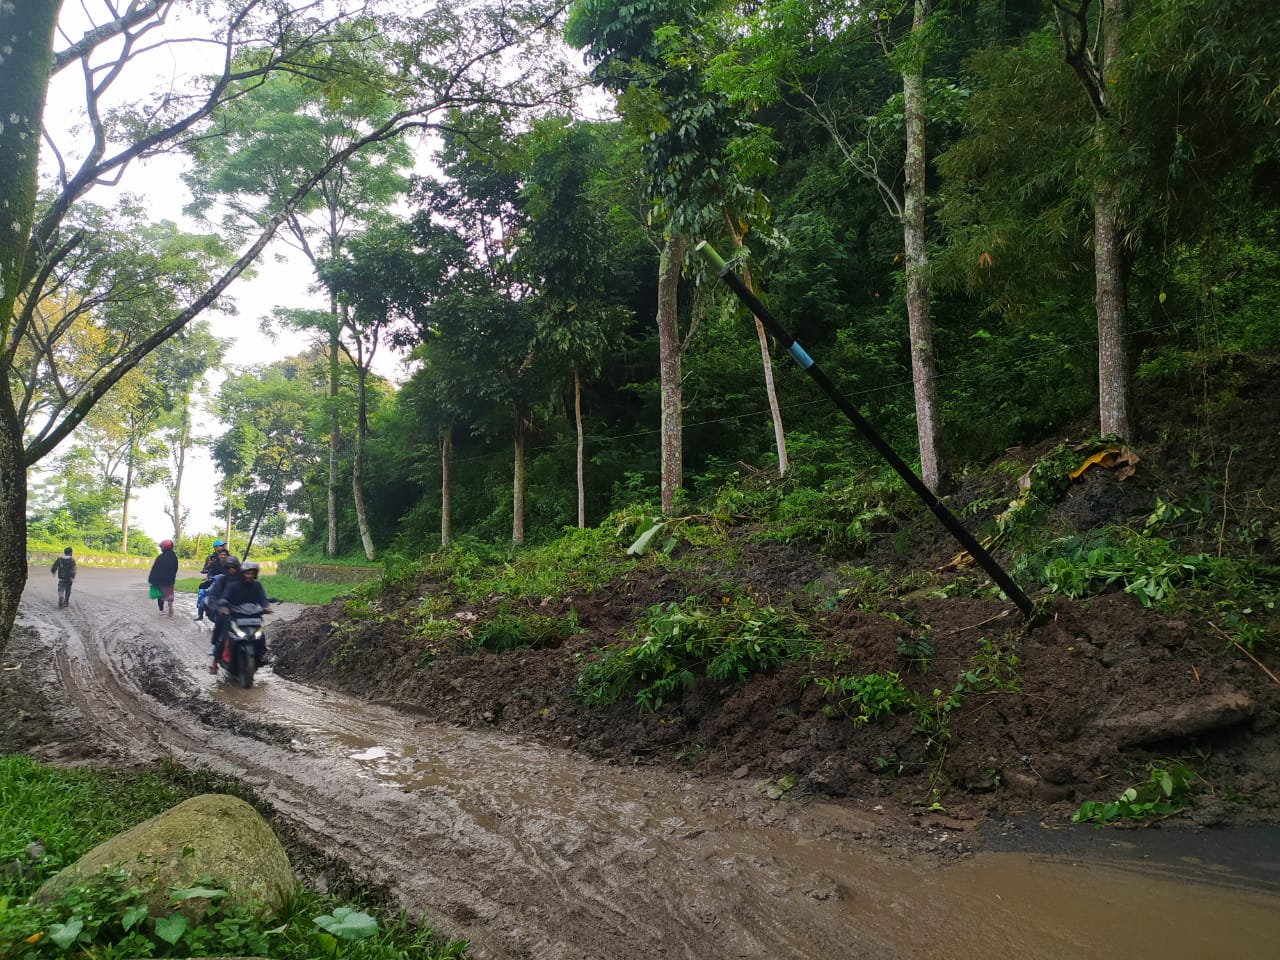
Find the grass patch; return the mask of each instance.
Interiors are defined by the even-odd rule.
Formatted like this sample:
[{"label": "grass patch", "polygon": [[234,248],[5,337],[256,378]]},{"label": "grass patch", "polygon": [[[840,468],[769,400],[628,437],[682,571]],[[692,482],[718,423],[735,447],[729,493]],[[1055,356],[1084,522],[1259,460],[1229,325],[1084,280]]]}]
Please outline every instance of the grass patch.
[{"label": "grass patch", "polygon": [[[298,580],[286,575],[278,574],[261,577],[261,581],[268,596],[277,598],[282,602],[316,605],[323,605],[338,597],[352,592],[353,584],[316,583]],[[201,577],[179,578],[175,585],[175,591],[195,594],[202,581]]]},{"label": "grass patch", "polygon": [[[268,956],[281,960],[311,960],[318,957],[342,957],[366,960],[439,960],[464,956],[464,943],[439,941],[430,931],[413,927],[405,918],[303,888],[277,916],[263,919],[220,907],[216,894],[207,913],[194,920],[184,920],[175,908],[157,917],[147,913],[145,891],[131,888],[122,877],[96,894],[74,887],[48,908],[31,905],[27,899],[49,877],[107,838],[209,787],[208,777],[174,768],[176,780],[160,769],[136,774],[85,769],[61,770],[45,767],[21,756],[0,757],[0,865],[0,956],[17,960],[73,956],[115,957]],[[181,902],[186,892],[174,891],[173,903]]]}]

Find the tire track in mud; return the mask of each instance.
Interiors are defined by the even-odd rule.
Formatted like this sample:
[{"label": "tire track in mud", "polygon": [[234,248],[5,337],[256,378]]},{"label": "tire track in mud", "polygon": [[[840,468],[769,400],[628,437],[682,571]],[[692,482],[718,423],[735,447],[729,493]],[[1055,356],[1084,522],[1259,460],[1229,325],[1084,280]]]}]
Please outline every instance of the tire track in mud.
[{"label": "tire track in mud", "polygon": [[[143,759],[170,752],[177,760],[242,778],[315,842],[346,861],[430,921],[472,941],[475,957],[616,957],[632,955],[640,943],[673,956],[850,956],[848,934],[825,936],[831,918],[786,907],[788,878],[768,852],[710,844],[707,827],[689,828],[688,816],[718,812],[720,831],[743,815],[688,784],[665,784],[655,770],[595,772],[592,764],[533,745],[421,725],[392,711],[317,692],[268,675],[251,691],[239,691],[198,673],[205,636],[179,617],[150,619],[107,597],[96,597],[89,617],[77,603],[66,617],[28,603],[26,612],[62,634],[54,664],[63,692],[111,751]],[[190,710],[211,691],[213,702],[250,713],[253,726],[283,727],[292,710],[298,731],[287,746],[242,736],[234,719],[228,729],[207,726],[209,711]],[[388,741],[405,762],[377,778],[350,755]],[[694,810],[669,809],[659,797],[683,791]],[[796,925],[808,928],[805,947],[795,944]],[[767,899],[752,903],[754,890],[763,890]],[[738,804],[760,803],[740,792]],[[754,833],[773,829],[759,822]]]},{"label": "tire track in mud", "polygon": [[[62,695],[111,752],[141,759],[168,752],[183,763],[242,778],[296,826],[302,836],[393,893],[409,912],[453,936],[470,939],[472,957],[607,960],[641,955],[683,958],[921,958],[943,956],[1111,956],[1124,948],[1157,949],[1151,930],[1134,934],[1128,913],[1081,924],[1049,899],[1025,903],[990,877],[956,876],[894,847],[875,817],[838,804],[775,804],[742,783],[684,779],[655,768],[619,768],[483,731],[437,727],[396,711],[285,681],[266,670],[252,690],[239,690],[203,671],[207,635],[183,618],[148,618],[145,590],[108,571],[83,571],[71,611],[58,611],[43,597],[24,596],[24,615],[57,644],[51,664]],[[1226,950],[1224,927],[1247,940],[1269,914],[1237,892],[1225,904],[1190,886],[1198,906],[1171,907],[1186,928],[1216,931],[1213,951]],[[1204,957],[1194,937],[1174,923],[1163,956]],[[938,848],[964,848],[964,836],[920,834]],[[1127,880],[1135,896],[1152,899],[1151,878]],[[973,894],[983,881],[992,884],[994,899],[976,906]],[[993,941],[988,921],[1001,920],[1000,936]]]}]

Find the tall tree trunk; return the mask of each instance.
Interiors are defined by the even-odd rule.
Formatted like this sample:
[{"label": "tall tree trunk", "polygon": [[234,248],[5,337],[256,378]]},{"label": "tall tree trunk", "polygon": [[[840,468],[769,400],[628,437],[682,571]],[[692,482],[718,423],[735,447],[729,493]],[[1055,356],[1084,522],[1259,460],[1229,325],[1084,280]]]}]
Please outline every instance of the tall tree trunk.
[{"label": "tall tree trunk", "polygon": [[366,558],[371,561],[375,558],[374,547],[367,519],[362,489],[362,480],[363,464],[367,431],[367,407],[366,386],[367,370],[362,366],[357,366],[357,417],[356,446],[352,474],[353,499],[359,531]]},{"label": "tall tree trunk", "polygon": [[0,195],[0,321],[0,655],[6,647],[27,577],[26,546],[26,467],[22,428],[15,413],[9,378],[11,356],[9,338],[15,305],[20,292],[37,190],[38,157],[46,95],[52,63],[53,35],[62,0],[0,1],[0,49],[4,62],[4,83],[0,84]]},{"label": "tall tree trunk", "polygon": [[525,420],[524,411],[518,408],[515,412],[513,434],[513,516],[512,539],[515,544],[522,544],[525,538],[524,517],[525,455]]},{"label": "tall tree trunk", "polygon": [[678,290],[685,240],[681,233],[666,236],[660,257],[657,298],[657,319],[659,336],[661,478],[661,503],[663,514],[673,512],[676,495],[682,485],[682,419],[681,344],[678,325]]},{"label": "tall tree trunk", "polygon": [[1097,127],[1095,141],[1099,149],[1093,200],[1094,226],[1095,310],[1098,330],[1099,432],[1131,439],[1137,426],[1125,333],[1127,321],[1127,258],[1123,248],[1123,214],[1117,199],[1112,170],[1106,168],[1107,140],[1117,123],[1111,108],[1107,74],[1121,56],[1120,36],[1130,13],[1127,0],[1092,0],[1079,0],[1074,8],[1059,3],[1054,9],[1067,63],[1072,67],[1094,111]]},{"label": "tall tree trunk", "polygon": [[131,499],[135,470],[136,430],[131,424],[126,457],[126,474],[123,493],[123,498],[121,532],[121,553],[128,554],[128,546]]},{"label": "tall tree trunk", "polygon": [[224,538],[230,551],[232,531],[232,521],[233,513],[232,496],[230,487],[228,486],[226,493],[225,531]]},{"label": "tall tree trunk", "polygon": [[[771,415],[775,439],[775,448],[778,461],[779,476],[784,477],[787,473],[789,465],[783,424],[776,392],[768,335],[759,318],[754,318],[757,335],[761,353],[766,393]],[[732,216],[726,211],[724,217],[735,252],[743,248],[743,238]],[[755,293],[749,269],[744,263],[742,269],[742,281],[748,290]]]},{"label": "tall tree trunk", "polygon": [[579,369],[575,365],[574,372],[574,410],[577,442],[576,457],[577,505],[577,524],[579,529],[585,529],[585,490],[584,457],[585,441],[581,405],[581,382]]},{"label": "tall tree trunk", "polygon": [[331,324],[329,343],[329,393],[330,413],[327,520],[328,527],[327,554],[335,557],[338,552],[338,533],[337,524],[339,469],[340,423],[338,404],[340,369],[339,321],[336,298],[330,295]]},{"label": "tall tree trunk", "polygon": [[[1098,332],[1100,433],[1131,439],[1136,426],[1125,332],[1127,321],[1127,264],[1123,246],[1123,229],[1120,212],[1113,188],[1108,183],[1096,192],[1094,203],[1095,304]],[[1102,79],[1099,89],[1103,105],[1107,106],[1106,74],[1120,56],[1120,35],[1128,15],[1128,0],[1103,0],[1103,48]]]},{"label": "tall tree trunk", "polygon": [[181,494],[182,484],[185,468],[185,455],[190,439],[190,418],[189,414],[190,394],[184,400],[178,434],[178,446],[174,462],[174,484],[171,497],[171,504],[175,543],[181,540],[183,532]]},{"label": "tall tree trunk", "polygon": [[[936,354],[933,340],[926,240],[926,161],[924,55],[920,49],[913,53],[903,71],[903,83],[906,137],[903,221],[906,293],[913,385],[922,480],[934,494],[944,493],[949,483],[947,463],[943,452],[936,382]],[[913,34],[920,35],[930,12],[930,0],[915,0]]]},{"label": "tall tree trunk", "polygon": [[0,457],[0,655],[5,650],[16,615],[18,606],[27,578],[26,538],[27,534],[26,517],[27,489],[21,427],[14,414],[7,376],[0,376]]},{"label": "tall tree trunk", "polygon": [[1100,431],[1102,435],[1112,434],[1125,439],[1132,438],[1135,422],[1125,330],[1127,315],[1127,270],[1122,245],[1122,230],[1112,197],[1105,189],[1094,197],[1095,308],[1097,321]]},{"label": "tall tree trunk", "polygon": [[447,548],[451,541],[451,481],[450,472],[452,457],[452,423],[443,429],[441,448],[441,463],[442,469],[441,492],[441,548]]}]

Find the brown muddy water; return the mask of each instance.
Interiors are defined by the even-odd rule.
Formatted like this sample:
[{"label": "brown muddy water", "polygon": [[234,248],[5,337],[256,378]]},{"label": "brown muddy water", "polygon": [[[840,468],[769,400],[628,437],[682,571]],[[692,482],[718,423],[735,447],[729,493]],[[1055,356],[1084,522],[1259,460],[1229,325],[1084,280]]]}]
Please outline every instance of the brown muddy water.
[{"label": "brown muddy water", "polygon": [[56,610],[53,590],[36,569],[20,613],[55,655],[11,647],[25,669],[43,671],[65,714],[113,763],[170,754],[180,762],[242,777],[311,840],[340,857],[371,882],[385,884],[411,913],[471,943],[471,957],[603,960],[641,956],[688,958],[1102,958],[1146,956],[1177,960],[1225,957],[1280,958],[1280,866],[1258,851],[1280,849],[1274,829],[1236,853],[1225,833],[1184,857],[1177,844],[1156,856],[1116,857],[1112,842],[1073,830],[1071,843],[1019,840],[1034,852],[966,852],[981,845],[973,832],[935,828],[904,846],[903,829],[887,812],[815,800],[800,804],[772,801],[750,782],[691,778],[657,768],[616,766],[486,731],[436,726],[403,712],[283,680],[266,668],[252,689],[243,691],[205,673],[208,632],[190,621],[193,598],[180,596],[175,618],[158,617],[137,572],[82,570],[69,611]]}]

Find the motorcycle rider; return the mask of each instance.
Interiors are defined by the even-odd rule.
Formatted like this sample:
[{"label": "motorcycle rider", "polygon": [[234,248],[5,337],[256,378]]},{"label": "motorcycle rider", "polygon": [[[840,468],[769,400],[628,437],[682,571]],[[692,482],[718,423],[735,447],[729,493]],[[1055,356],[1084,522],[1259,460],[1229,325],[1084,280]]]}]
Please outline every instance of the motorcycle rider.
[{"label": "motorcycle rider", "polygon": [[[215,622],[210,651],[212,658],[209,671],[216,674],[218,656],[223,655],[231,619],[231,608],[243,603],[254,603],[262,607],[264,613],[272,613],[264,588],[258,578],[260,570],[258,563],[247,561],[242,566],[236,558],[230,557],[227,562],[227,571],[206,599],[206,606],[215,612]],[[266,659],[265,645],[260,643],[254,652],[256,661],[263,663]]]}]

